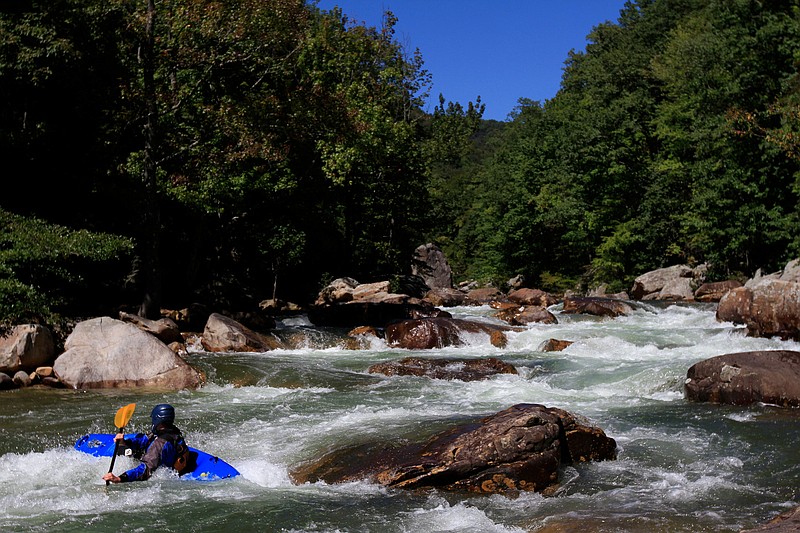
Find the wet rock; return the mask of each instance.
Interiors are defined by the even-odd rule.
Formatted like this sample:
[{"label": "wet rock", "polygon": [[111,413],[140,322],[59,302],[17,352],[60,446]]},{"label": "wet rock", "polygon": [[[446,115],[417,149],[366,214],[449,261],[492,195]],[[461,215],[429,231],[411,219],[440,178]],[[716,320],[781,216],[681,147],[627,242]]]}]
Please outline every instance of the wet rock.
[{"label": "wet rock", "polygon": [[512,365],[495,358],[469,359],[430,359],[414,357],[410,357],[399,360],[375,364],[368,368],[368,373],[376,373],[391,376],[423,376],[435,379],[470,381],[484,380],[498,374],[518,374],[516,368]]},{"label": "wet rock", "polygon": [[617,317],[627,315],[633,312],[633,307],[625,302],[608,298],[586,297],[569,297],[564,299],[563,308],[562,312],[568,314],[587,314],[599,316]]},{"label": "wet rock", "polygon": [[515,305],[511,306],[506,306],[500,311],[493,316],[508,323],[513,326],[522,326],[533,323],[555,324],[559,323],[555,315],[543,307],[535,306],[522,306]]},{"label": "wet rock", "polygon": [[616,442],[602,431],[566,411],[533,404],[519,404],[471,424],[462,425],[434,436],[425,443],[396,447],[363,446],[356,449],[338,451],[292,472],[292,478],[298,483],[312,482],[320,480],[331,483],[368,479],[388,487],[411,489],[429,487],[461,492],[515,494],[521,491],[543,491],[557,483],[560,465],[581,461],[609,460],[616,458]]},{"label": "wet rock", "polygon": [[742,286],[741,282],[734,280],[727,280],[725,281],[704,283],[696,290],[694,296],[696,300],[703,302],[719,302],[725,294],[732,290]]},{"label": "wet rock", "polygon": [[205,350],[212,352],[263,352],[282,347],[281,342],[273,336],[260,334],[252,330],[231,318],[213,312],[209,317],[202,335],[201,343]]},{"label": "wet rock", "polygon": [[20,370],[32,370],[41,365],[50,365],[55,359],[55,346],[51,332],[46,327],[35,324],[16,325],[6,336],[0,337],[0,372],[14,373]]},{"label": "wet rock", "polygon": [[759,527],[753,529],[743,530],[739,533],[795,533],[800,531],[800,506],[793,509],[782,513],[765,524]]},{"label": "wet rock", "polygon": [[538,347],[538,351],[547,352],[551,352],[562,351],[574,343],[572,341],[553,339],[552,338],[545,341]]},{"label": "wet rock", "polygon": [[[460,346],[464,344],[462,333],[480,333],[488,335],[493,345],[498,346],[505,338],[504,331],[510,330],[510,328],[466,320],[449,318],[424,318],[415,320],[407,320],[390,324],[386,328],[385,332],[387,344],[394,347],[410,349],[425,349],[442,348],[448,346]],[[501,335],[493,334],[498,331]]]},{"label": "wet rock", "polygon": [[688,370],[684,388],[687,399],[694,401],[741,405],[748,405],[754,403],[764,403],[787,407],[800,407],[800,352],[780,350],[781,351],[755,351],[721,355],[697,363]]},{"label": "wet rock", "polygon": [[66,385],[73,388],[87,388],[150,387],[169,389],[195,388],[202,383],[202,376],[154,336],[143,332],[134,325],[107,317],[100,317],[78,323],[65,342],[66,351],[57,358],[53,367],[55,375]]},{"label": "wet rock", "polygon": [[731,290],[720,300],[717,310],[717,319],[746,325],[749,336],[764,337],[776,336],[786,339],[800,340],[800,283],[769,278],[751,287],[742,287]]}]

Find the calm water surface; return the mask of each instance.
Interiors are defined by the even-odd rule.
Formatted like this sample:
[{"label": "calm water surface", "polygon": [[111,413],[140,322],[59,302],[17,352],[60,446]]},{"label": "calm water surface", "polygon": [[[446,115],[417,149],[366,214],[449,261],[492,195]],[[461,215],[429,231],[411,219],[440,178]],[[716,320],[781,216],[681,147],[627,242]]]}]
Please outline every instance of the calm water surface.
[{"label": "calm water surface", "polygon": [[[470,337],[466,347],[417,352],[389,348],[378,340],[366,351],[336,349],[331,332],[316,330],[300,317],[282,323],[283,334],[302,329],[309,341],[306,349],[250,354],[190,353],[190,362],[207,372],[209,383],[195,392],[20,390],[0,394],[0,531],[148,531],[381,532],[470,532],[603,531],[658,532],[737,531],[760,524],[799,503],[800,473],[796,443],[800,441],[800,412],[766,406],[738,407],[692,404],[683,400],[682,385],[688,368],[697,361],[724,353],[768,349],[800,350],[798,343],[745,337],[740,328],[714,320],[714,306],[647,306],[630,316],[612,320],[560,315],[558,325],[536,325],[512,335],[506,349],[495,348],[482,336]],[[293,467],[339,447],[379,440],[412,442],[468,419],[488,415],[520,402],[539,403],[584,415],[618,441],[619,460],[564,468],[556,496],[524,494],[516,498],[389,490],[369,482],[292,485],[288,473]],[[130,428],[145,431],[150,409],[155,403],[170,402],[178,409],[177,421],[192,445],[228,460],[244,475],[215,483],[184,482],[162,469],[148,482],[106,486],[101,479],[110,462],[73,451],[72,444],[87,432],[111,433],[116,409],[132,401],[138,404]],[[410,355],[470,358],[493,356],[514,364],[521,373],[468,383],[411,377],[383,377],[365,372],[371,364]],[[457,317],[493,321],[489,307],[452,309]],[[564,352],[544,353],[536,350],[549,337],[575,341]],[[128,458],[117,459],[116,473],[133,465]]]}]

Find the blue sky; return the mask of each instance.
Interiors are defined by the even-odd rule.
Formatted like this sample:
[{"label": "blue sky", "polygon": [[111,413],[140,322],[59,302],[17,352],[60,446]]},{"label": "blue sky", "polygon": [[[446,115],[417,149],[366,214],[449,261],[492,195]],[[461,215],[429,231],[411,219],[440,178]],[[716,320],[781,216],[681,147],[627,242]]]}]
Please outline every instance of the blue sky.
[{"label": "blue sky", "polygon": [[398,17],[395,38],[410,51],[419,48],[425,61],[425,68],[434,76],[428,111],[432,111],[440,92],[447,99],[465,104],[480,95],[487,108],[483,118],[505,120],[521,97],[542,101],[552,98],[558,90],[565,61],[570,50],[585,50],[586,36],[595,25],[607,21],[616,22],[624,0],[319,0],[318,7],[327,11],[337,5],[352,19],[379,28],[384,10],[389,9]]}]

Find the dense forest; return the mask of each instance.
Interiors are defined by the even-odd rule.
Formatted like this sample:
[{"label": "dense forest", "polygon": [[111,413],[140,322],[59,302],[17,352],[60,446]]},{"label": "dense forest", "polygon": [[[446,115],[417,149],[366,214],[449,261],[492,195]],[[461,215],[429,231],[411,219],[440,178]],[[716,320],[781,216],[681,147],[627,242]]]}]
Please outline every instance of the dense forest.
[{"label": "dense forest", "polygon": [[161,308],[199,302],[223,308],[245,308],[271,296],[307,303],[328,280],[345,275],[367,282],[407,273],[413,249],[430,241],[444,249],[457,278],[497,283],[522,273],[530,286],[555,291],[604,283],[621,290],[644,271],[677,263],[709,263],[712,280],[750,275],[758,268],[775,269],[800,253],[800,143],[796,137],[800,128],[800,1],[712,0],[637,0],[627,2],[617,21],[598,24],[589,36],[587,48],[568,55],[558,95],[543,103],[523,98],[506,122],[484,120],[481,100],[462,104],[440,97],[432,112],[425,112],[433,74],[424,70],[424,51],[408,51],[394,38],[395,17],[387,11],[381,28],[359,26],[339,10],[325,11],[305,0],[17,0],[3,3],[0,14],[0,151],[3,155],[4,193],[0,200],[0,322],[9,323],[105,313],[126,305],[155,318]]}]

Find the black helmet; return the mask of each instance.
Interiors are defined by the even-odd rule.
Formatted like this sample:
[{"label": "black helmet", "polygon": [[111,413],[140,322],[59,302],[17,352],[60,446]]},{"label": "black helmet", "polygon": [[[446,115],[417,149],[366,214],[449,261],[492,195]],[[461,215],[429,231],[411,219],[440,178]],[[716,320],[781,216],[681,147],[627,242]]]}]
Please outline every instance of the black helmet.
[{"label": "black helmet", "polygon": [[154,407],[151,413],[151,418],[154,432],[157,426],[162,423],[173,424],[175,417],[175,410],[170,404],[159,404]]}]

